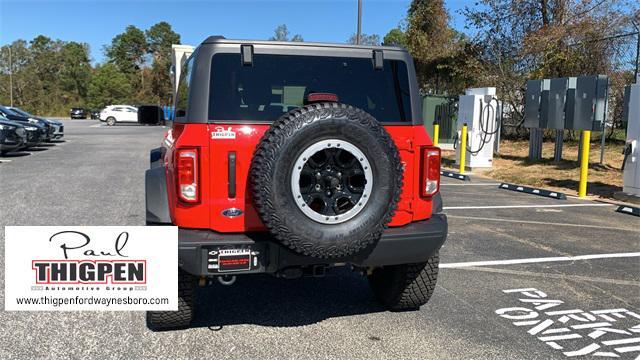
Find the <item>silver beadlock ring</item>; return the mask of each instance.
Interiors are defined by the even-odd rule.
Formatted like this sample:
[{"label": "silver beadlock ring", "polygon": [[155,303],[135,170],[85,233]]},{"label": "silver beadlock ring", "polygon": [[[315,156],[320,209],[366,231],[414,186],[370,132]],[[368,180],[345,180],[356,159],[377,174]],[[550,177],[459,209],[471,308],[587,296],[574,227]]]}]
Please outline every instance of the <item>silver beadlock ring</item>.
[{"label": "silver beadlock ring", "polygon": [[[316,142],[310,146],[295,160],[291,178],[291,189],[295,202],[298,207],[306,216],[315,221],[324,224],[338,224],[347,221],[355,216],[363,210],[371,195],[374,181],[370,163],[367,158],[361,150],[350,142],[339,139],[328,139]],[[308,160],[317,153],[329,148],[337,148],[349,152],[352,156],[356,158],[362,168],[366,182],[362,193],[357,203],[350,209],[343,213],[331,215],[322,214],[309,207],[301,191],[300,182],[301,174],[304,167]]]}]

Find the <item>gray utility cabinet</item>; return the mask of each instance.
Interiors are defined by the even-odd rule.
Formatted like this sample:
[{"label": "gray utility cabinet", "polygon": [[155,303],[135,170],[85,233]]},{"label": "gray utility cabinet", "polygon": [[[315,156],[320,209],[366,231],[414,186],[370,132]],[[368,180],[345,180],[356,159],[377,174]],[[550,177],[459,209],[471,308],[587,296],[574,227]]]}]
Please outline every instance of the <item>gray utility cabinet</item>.
[{"label": "gray utility cabinet", "polygon": [[629,121],[629,108],[630,96],[631,86],[627,84],[624,89],[623,107],[622,116],[622,122],[626,125]]},{"label": "gray utility cabinet", "polygon": [[544,90],[544,83],[541,95],[540,114],[541,112],[540,128],[555,129],[561,130],[565,128],[565,103],[569,82],[569,78],[554,78],[549,81],[549,88]]},{"label": "gray utility cabinet", "polygon": [[541,95],[543,84],[543,80],[528,80],[526,84],[525,101],[525,115],[524,126],[527,128],[540,128],[540,111]]},{"label": "gray utility cabinet", "polygon": [[605,119],[606,106],[608,87],[608,76],[599,75],[597,76],[585,76],[569,79],[569,88],[567,92],[565,128],[575,130],[602,130]]}]

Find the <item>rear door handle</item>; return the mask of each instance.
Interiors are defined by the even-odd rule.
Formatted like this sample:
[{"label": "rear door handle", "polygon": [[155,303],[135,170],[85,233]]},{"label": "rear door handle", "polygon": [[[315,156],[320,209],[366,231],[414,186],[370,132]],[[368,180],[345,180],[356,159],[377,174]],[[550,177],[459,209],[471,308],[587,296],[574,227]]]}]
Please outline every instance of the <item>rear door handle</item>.
[{"label": "rear door handle", "polygon": [[228,198],[236,198],[236,152],[231,150],[228,154]]}]

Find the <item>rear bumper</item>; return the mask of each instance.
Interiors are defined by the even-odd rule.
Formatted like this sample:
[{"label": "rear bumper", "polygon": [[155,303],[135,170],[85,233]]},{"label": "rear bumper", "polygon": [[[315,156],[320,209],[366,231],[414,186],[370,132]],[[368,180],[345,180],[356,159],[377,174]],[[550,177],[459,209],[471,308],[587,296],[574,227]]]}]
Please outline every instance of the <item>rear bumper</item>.
[{"label": "rear bumper", "polygon": [[202,275],[207,276],[225,274],[210,268],[210,252],[225,248],[232,249],[249,249],[259,254],[259,262],[250,270],[236,271],[232,274],[265,273],[274,273],[289,267],[294,267],[316,265],[328,265],[340,263],[347,263],[359,266],[379,266],[423,262],[440,249],[446,239],[447,231],[447,219],[445,214],[434,214],[429,220],[412,223],[406,226],[387,229],[376,246],[367,253],[355,257],[332,259],[320,259],[300,255],[281,245],[268,233],[226,234],[214,232],[209,230],[179,229],[179,263],[181,268],[194,275]]}]

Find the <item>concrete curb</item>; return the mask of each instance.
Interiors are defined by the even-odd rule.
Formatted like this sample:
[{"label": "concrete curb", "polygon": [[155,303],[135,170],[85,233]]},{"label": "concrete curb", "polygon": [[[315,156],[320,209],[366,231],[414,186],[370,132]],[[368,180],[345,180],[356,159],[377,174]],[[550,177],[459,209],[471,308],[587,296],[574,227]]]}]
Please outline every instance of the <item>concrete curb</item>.
[{"label": "concrete curb", "polygon": [[541,189],[535,188],[506,183],[501,183],[499,186],[500,189],[504,189],[519,192],[546,197],[552,198],[560,200],[566,200],[567,198],[565,194],[563,193]]},{"label": "concrete curb", "polygon": [[463,181],[471,181],[470,177],[467,175],[457,173],[449,171],[445,171],[441,170],[440,173],[441,175]]},{"label": "concrete curb", "polygon": [[635,216],[640,217],[640,208],[627,205],[619,205],[616,211],[620,213],[627,214]]}]

